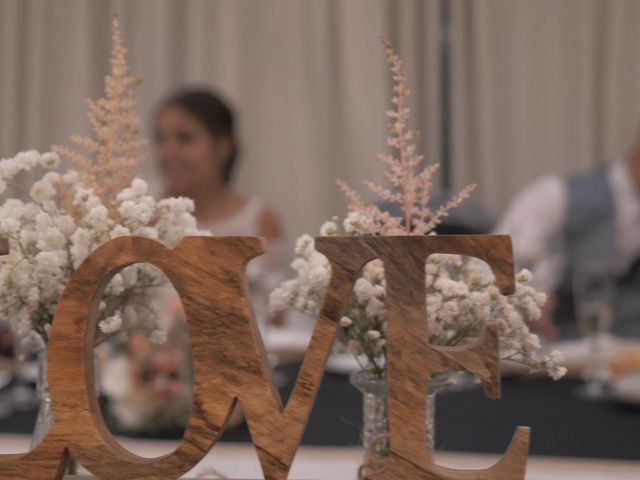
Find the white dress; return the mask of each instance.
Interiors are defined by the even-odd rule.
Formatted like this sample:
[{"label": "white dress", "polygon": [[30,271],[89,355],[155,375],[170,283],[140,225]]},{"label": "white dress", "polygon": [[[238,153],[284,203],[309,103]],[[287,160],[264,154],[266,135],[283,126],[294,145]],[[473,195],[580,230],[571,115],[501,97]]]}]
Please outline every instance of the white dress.
[{"label": "white dress", "polygon": [[[264,326],[268,322],[269,314],[268,302],[270,293],[283,279],[281,260],[281,245],[278,240],[270,239],[266,245],[267,253],[250,261],[247,267],[247,278],[252,297],[252,303],[256,317],[260,324]],[[260,218],[266,208],[266,204],[260,199],[256,197],[250,197],[244,205],[235,214],[220,221],[199,224],[199,228],[207,230],[217,236],[261,236]]]},{"label": "white dress", "polygon": [[[189,387],[191,376],[185,368],[186,343],[190,340],[184,328],[180,328],[178,320],[183,316],[181,302],[175,291],[168,289],[165,309],[168,338],[162,346],[150,345],[146,339],[146,334],[139,334],[137,340],[143,339],[145,358],[126,353],[135,350],[135,338],[127,342],[127,350],[110,351],[108,344],[102,344],[104,361],[99,374],[101,391],[110,398],[112,413],[121,425],[133,431],[145,429],[162,420],[171,426],[183,426],[177,419],[181,413],[187,412],[191,402]],[[268,305],[269,294],[281,281],[282,277],[277,249],[278,242],[270,241],[267,245],[268,255],[263,255],[250,261],[247,267],[247,277],[255,316],[264,334],[270,316]],[[216,236],[260,236],[260,218],[265,210],[265,205],[259,198],[250,198],[238,212],[222,221],[199,225],[201,229],[208,230]],[[158,360],[167,358],[177,359],[172,364],[178,365],[178,369],[152,369],[153,376],[148,378],[141,375],[146,365],[166,365]],[[158,396],[158,386],[166,386],[162,392],[165,397]]]},{"label": "white dress", "polygon": [[215,236],[259,236],[260,232],[260,217],[266,207],[263,201],[256,197],[250,197],[240,209],[234,214],[220,221],[206,223],[199,225],[199,228],[210,230]]},{"label": "white dress", "polygon": [[[568,192],[565,179],[559,176],[546,176],[534,182],[516,195],[493,233],[508,234],[512,237],[516,262],[520,267],[526,267],[533,270],[535,287],[549,293],[554,291],[562,279],[565,258],[560,238],[566,220]],[[615,268],[620,272],[626,272],[636,259],[640,257],[640,194],[629,173],[627,160],[619,159],[609,165],[607,175],[612,194],[615,211],[614,223],[616,244]]]}]

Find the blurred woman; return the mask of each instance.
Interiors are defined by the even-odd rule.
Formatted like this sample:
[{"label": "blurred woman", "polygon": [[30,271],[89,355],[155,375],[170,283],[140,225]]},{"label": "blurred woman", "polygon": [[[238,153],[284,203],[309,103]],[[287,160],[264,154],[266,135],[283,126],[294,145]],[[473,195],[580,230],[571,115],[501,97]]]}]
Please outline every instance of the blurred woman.
[{"label": "blurred woman", "polygon": [[248,197],[235,192],[231,185],[238,158],[238,145],[234,129],[234,117],[229,107],[217,96],[210,92],[202,90],[190,90],[181,92],[167,99],[158,111],[155,121],[155,140],[158,166],[164,182],[166,194],[172,196],[185,196],[193,199],[196,207],[195,214],[201,228],[210,229],[215,235],[260,235],[272,241],[281,237],[281,226],[276,216],[258,197]]},{"label": "blurred woman", "polygon": [[[266,238],[269,253],[251,261],[247,268],[247,277],[252,295],[254,313],[260,325],[264,327],[269,321],[268,304],[269,292],[281,281],[278,251],[281,228],[278,218],[259,197],[243,195],[233,189],[232,182],[238,158],[238,144],[234,127],[234,117],[228,105],[212,92],[201,90],[190,90],[180,92],[170,97],[161,104],[154,118],[154,127],[157,165],[162,177],[165,195],[192,198],[195,204],[195,216],[201,228],[223,236],[261,236]],[[161,346],[150,345],[147,333],[134,334],[126,346],[127,353],[108,363],[102,388],[110,398],[111,411],[124,431],[182,431],[191,403],[189,386],[192,380],[188,352],[188,333],[183,318],[182,306],[177,296],[169,295],[170,300],[167,310],[167,341]],[[239,420],[236,412],[231,422]]]},{"label": "blurred woman", "polygon": [[212,92],[204,90],[186,90],[169,97],[160,107],[155,119],[155,139],[157,162],[165,187],[165,193],[170,196],[185,196],[193,199],[195,203],[195,215],[200,227],[218,235],[262,236],[266,238],[270,254],[252,261],[248,267],[247,274],[254,300],[254,308],[259,321],[264,324],[268,315],[267,306],[269,292],[278,284],[280,273],[277,252],[281,235],[281,226],[277,217],[259,197],[242,195],[232,188],[232,182],[238,159],[238,144],[234,127],[234,116],[229,106]]}]

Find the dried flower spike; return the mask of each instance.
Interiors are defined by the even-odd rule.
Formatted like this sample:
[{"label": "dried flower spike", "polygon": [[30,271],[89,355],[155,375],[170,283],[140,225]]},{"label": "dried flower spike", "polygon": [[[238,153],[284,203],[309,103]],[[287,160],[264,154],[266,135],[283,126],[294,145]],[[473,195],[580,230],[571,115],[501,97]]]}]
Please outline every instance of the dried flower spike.
[{"label": "dried flower spike", "polygon": [[457,194],[448,202],[434,211],[429,208],[430,192],[434,175],[439,168],[439,164],[426,165],[421,171],[419,168],[425,157],[416,153],[415,141],[418,135],[418,131],[409,129],[410,110],[406,103],[410,92],[406,84],[406,77],[401,58],[393,49],[387,37],[383,36],[381,40],[387,55],[387,60],[392,74],[393,86],[392,109],[385,114],[390,120],[387,143],[397,154],[379,154],[377,158],[387,166],[384,174],[392,188],[387,188],[367,180],[363,182],[366,188],[384,201],[400,205],[403,217],[394,217],[380,209],[377,205],[365,204],[358,193],[347,185],[344,181],[338,179],[338,184],[350,200],[349,210],[367,219],[364,233],[379,235],[425,235],[432,231],[452,209],[458,206],[475,188],[474,184],[468,185]]},{"label": "dried flower spike", "polygon": [[88,118],[94,138],[82,136],[72,136],[72,142],[89,153],[83,154],[66,147],[56,145],[52,146],[53,151],[69,159],[81,173],[83,184],[92,189],[97,196],[106,204],[111,204],[118,192],[130,185],[135,175],[136,166],[143,160],[142,147],[147,143],[139,137],[139,121],[136,111],[136,90],[141,84],[141,80],[130,76],[126,56],[126,49],[118,17],[114,17],[112,23],[112,48],[110,62],[112,71],[105,78],[105,97],[96,100],[88,99]]}]

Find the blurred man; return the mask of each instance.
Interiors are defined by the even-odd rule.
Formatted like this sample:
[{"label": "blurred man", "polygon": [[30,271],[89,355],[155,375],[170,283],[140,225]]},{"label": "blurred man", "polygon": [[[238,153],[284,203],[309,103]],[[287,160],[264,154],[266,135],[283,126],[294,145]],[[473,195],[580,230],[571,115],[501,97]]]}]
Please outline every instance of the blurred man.
[{"label": "blurred man", "polygon": [[575,333],[575,319],[571,280],[584,264],[597,262],[608,267],[615,287],[613,298],[614,317],[612,331],[620,335],[640,337],[640,141],[629,155],[587,174],[570,178],[545,176],[518,193],[496,228],[496,233],[506,233],[512,235],[516,260],[520,267],[527,267],[533,271],[536,287],[550,294],[549,310],[542,324],[541,334],[554,337],[557,327],[566,336]]}]

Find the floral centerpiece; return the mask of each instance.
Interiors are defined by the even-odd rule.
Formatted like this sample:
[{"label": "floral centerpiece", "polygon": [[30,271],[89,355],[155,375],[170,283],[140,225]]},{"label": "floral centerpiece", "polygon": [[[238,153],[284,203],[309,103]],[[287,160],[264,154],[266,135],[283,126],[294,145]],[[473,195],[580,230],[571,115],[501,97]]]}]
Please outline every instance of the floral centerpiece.
[{"label": "floral centerpiece", "polygon": [[[528,323],[538,320],[546,300],[545,294],[537,291],[530,285],[531,275],[526,269],[516,274],[516,293],[507,297],[500,293],[493,276],[482,262],[467,257],[440,254],[429,256],[425,266],[427,317],[431,345],[454,346],[469,343],[478,338],[489,320],[497,325],[501,358],[526,365],[533,371],[544,372],[557,380],[566,373],[559,351],[541,357],[539,337],[529,331]],[[407,104],[409,92],[401,59],[393,50],[387,38],[382,39],[393,78],[393,109],[387,112],[390,122],[388,144],[395,153],[378,155],[379,160],[386,166],[385,176],[391,188],[365,181],[365,187],[387,204],[398,206],[402,214],[396,217],[376,204],[366,203],[357,192],[342,181],[337,182],[350,200],[348,216],[340,223],[337,217],[324,223],[320,229],[321,236],[348,235],[433,235],[440,222],[472,192],[475,186],[469,184],[447,203],[433,210],[429,205],[433,177],[439,167],[436,163],[422,167],[423,157],[416,153],[416,131],[408,129],[410,110]],[[359,360],[364,374],[356,374],[357,384],[373,386],[385,394],[385,388],[375,386],[377,378],[384,383],[386,356],[385,268],[379,259],[367,264],[356,282],[344,315],[341,319],[339,340],[343,348],[355,354]],[[330,267],[326,258],[315,250],[313,237],[304,234],[297,240],[292,267],[298,276],[281,284],[271,295],[271,307],[275,312],[291,308],[316,317],[329,284]],[[374,405],[368,413],[365,401],[365,415],[384,415],[384,405]],[[378,419],[379,427],[372,427],[373,433],[386,430],[386,418]],[[368,432],[365,418],[365,445],[372,432]]]},{"label": "floral centerpiece", "polygon": [[[184,198],[169,198],[158,201],[148,194],[147,182],[135,177],[136,167],[143,158],[142,147],[146,144],[139,138],[135,94],[141,82],[129,75],[125,48],[118,20],[114,18],[112,28],[111,72],[105,79],[105,98],[88,101],[88,115],[93,137],[74,136],[71,141],[88,152],[84,154],[65,147],[54,146],[52,152],[27,151],[0,161],[0,193],[16,194],[0,205],[0,237],[8,238],[9,254],[0,258],[0,315],[13,325],[21,338],[34,341],[44,352],[50,327],[61,295],[70,277],[87,256],[104,242],[119,236],[136,235],[156,239],[173,246],[184,236],[207,234],[196,228],[192,200]],[[113,277],[105,291],[100,305],[99,342],[118,333],[144,329],[155,342],[161,343],[165,336],[164,317],[154,310],[163,303],[157,300],[168,280],[159,270],[149,265],[132,265]],[[29,188],[16,182],[16,175],[28,171],[35,180]],[[74,168],[64,169],[61,157],[66,157]]]},{"label": "floral centerpiece", "polygon": [[[95,138],[75,136],[72,142],[88,150],[88,156],[65,147],[53,146],[53,152],[41,154],[35,151],[22,152],[12,158],[0,160],[0,194],[7,190],[19,193],[22,198],[10,198],[0,205],[0,236],[8,238],[10,250],[8,255],[0,258],[0,314],[14,324],[21,336],[27,338],[35,335],[46,342],[50,325],[61,294],[70,277],[85,258],[105,241],[124,235],[138,235],[153,238],[174,246],[183,236],[204,234],[196,228],[192,200],[185,198],[168,198],[156,202],[148,193],[147,182],[135,177],[135,168],[143,158],[142,149],[144,142],[138,138],[138,119],[135,112],[135,92],[140,82],[128,75],[124,45],[118,21],[113,19],[112,73],[105,78],[106,96],[96,101],[90,100],[88,116]],[[142,305],[153,306],[148,297],[154,294],[154,288],[166,284],[164,278],[157,269],[144,265],[133,265],[114,277],[107,288],[101,306],[100,330],[104,335],[134,327],[149,329],[155,339],[162,341],[162,326],[151,323],[144,325],[143,320],[155,321],[156,315],[136,315],[136,308]],[[38,169],[45,173],[28,188],[13,183],[17,174],[24,171],[37,173]],[[63,171],[61,156],[68,158],[75,167]]]}]

